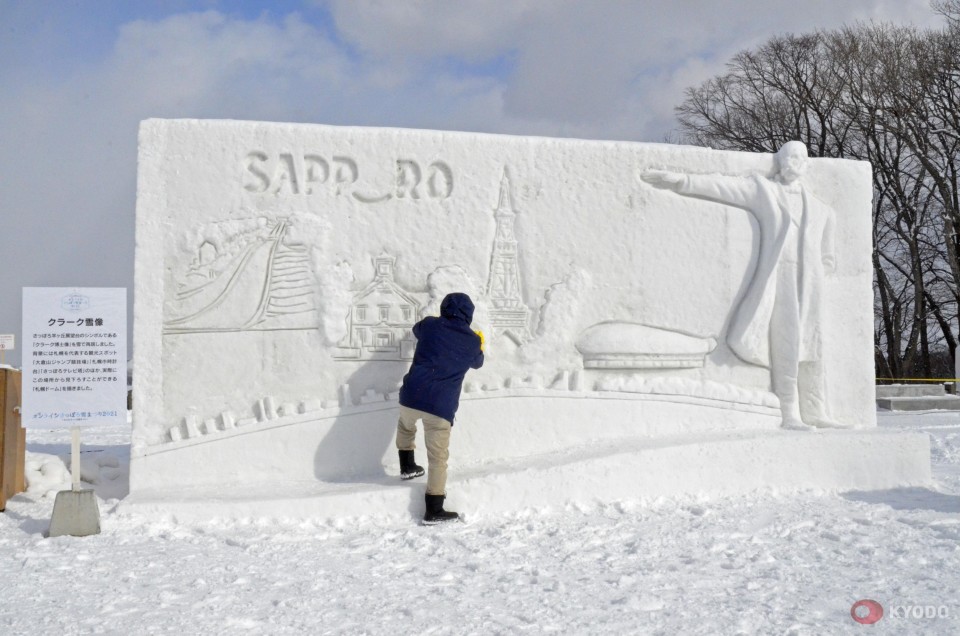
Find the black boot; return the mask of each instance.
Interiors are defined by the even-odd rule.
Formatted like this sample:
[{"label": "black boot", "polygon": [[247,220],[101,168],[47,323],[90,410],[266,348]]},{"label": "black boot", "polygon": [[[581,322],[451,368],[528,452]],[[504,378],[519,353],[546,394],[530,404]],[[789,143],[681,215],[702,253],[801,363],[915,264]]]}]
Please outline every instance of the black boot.
[{"label": "black boot", "polygon": [[459,520],[459,515],[455,512],[443,510],[444,495],[435,495],[425,494],[426,511],[422,522],[426,525],[432,525]]},{"label": "black boot", "polygon": [[424,469],[415,463],[413,450],[399,450],[399,456],[401,479],[407,480],[424,475]]}]

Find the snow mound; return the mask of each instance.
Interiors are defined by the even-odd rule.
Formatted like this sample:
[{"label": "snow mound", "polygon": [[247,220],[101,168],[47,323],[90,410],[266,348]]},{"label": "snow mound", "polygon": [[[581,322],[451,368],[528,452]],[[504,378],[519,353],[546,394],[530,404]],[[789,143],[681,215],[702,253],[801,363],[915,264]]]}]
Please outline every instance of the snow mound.
[{"label": "snow mound", "polygon": [[27,451],[26,455],[24,473],[27,489],[27,494],[38,497],[53,497],[61,490],[69,489],[71,485],[71,475],[63,460],[58,456]]},{"label": "snow mound", "polygon": [[[69,468],[70,458],[69,453],[63,456],[27,451],[25,463],[25,478],[28,494],[39,498],[54,497],[58,491],[72,489],[72,476]],[[115,486],[127,476],[127,467],[117,456],[107,453],[82,451],[80,461],[80,475],[81,483],[90,486]],[[118,492],[117,487],[109,487],[104,490],[116,494],[125,494],[125,485]]]}]

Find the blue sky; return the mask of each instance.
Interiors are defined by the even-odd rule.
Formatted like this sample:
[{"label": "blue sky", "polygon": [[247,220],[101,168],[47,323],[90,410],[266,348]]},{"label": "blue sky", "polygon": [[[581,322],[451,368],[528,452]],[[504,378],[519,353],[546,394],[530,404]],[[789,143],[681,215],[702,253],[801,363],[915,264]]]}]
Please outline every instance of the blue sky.
[{"label": "blue sky", "polygon": [[[661,142],[675,126],[672,110],[686,89],[718,73],[733,54],[779,33],[799,33],[872,19],[935,28],[941,22],[925,0],[459,0],[280,0],[269,2],[194,0],[0,0],[0,256],[0,333],[20,334],[20,299],[23,286],[119,286],[133,289],[137,124],[145,118],[221,118],[423,128]],[[18,364],[19,350],[6,360]]]}]

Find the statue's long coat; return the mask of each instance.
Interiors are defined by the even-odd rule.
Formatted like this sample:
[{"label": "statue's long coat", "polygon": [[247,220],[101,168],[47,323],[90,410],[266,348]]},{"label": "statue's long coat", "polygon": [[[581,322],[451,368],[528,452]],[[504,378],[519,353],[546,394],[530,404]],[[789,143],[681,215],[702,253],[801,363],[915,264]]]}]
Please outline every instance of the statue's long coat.
[{"label": "statue's long coat", "polygon": [[[770,366],[770,324],[776,293],[777,276],[790,222],[789,208],[790,198],[783,185],[758,175],[749,178],[712,175],[687,175],[677,191],[681,194],[695,196],[743,208],[755,217],[759,228],[759,255],[753,276],[729,326],[727,342],[736,355],[746,362],[762,366]],[[820,329],[825,258],[833,259],[833,211],[801,187],[803,206],[799,229],[794,235],[799,242],[797,248],[799,273],[800,339],[800,361],[820,360]]]}]

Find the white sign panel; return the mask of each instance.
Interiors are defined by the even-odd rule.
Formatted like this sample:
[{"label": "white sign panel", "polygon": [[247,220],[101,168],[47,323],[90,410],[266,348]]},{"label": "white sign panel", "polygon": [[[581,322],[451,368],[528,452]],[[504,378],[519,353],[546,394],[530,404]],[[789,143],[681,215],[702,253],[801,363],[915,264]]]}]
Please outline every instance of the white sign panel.
[{"label": "white sign panel", "polygon": [[15,334],[0,334],[0,351],[15,350]]},{"label": "white sign panel", "polygon": [[126,422],[126,356],[126,288],[23,288],[23,378],[22,423],[25,428],[64,428]]}]

